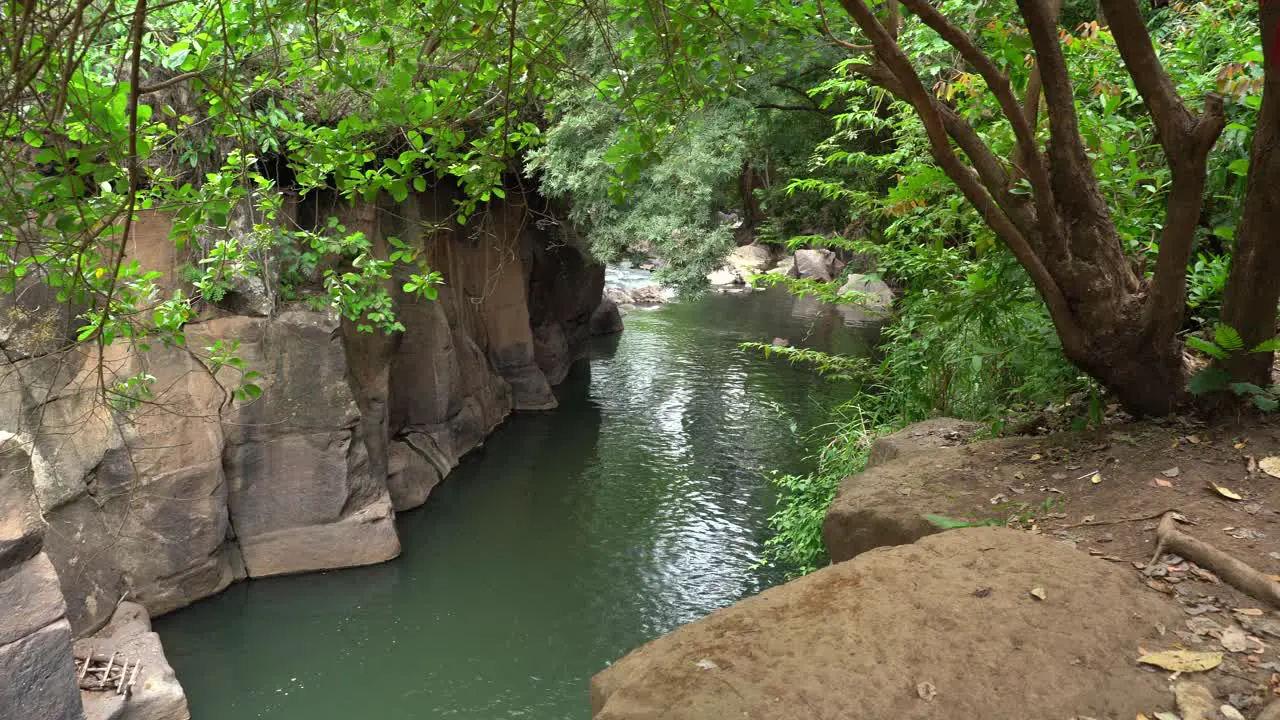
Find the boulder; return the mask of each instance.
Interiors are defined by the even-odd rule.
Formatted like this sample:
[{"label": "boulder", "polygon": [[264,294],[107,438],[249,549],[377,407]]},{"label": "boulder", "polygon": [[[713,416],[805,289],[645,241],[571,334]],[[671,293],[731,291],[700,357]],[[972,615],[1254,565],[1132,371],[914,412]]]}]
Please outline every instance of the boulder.
[{"label": "boulder", "polygon": [[152,631],[150,619],[144,607],[131,602],[121,602],[108,625],[92,636],[76,641],[74,647],[76,658],[86,658],[90,653],[99,658],[110,657],[114,652],[130,662],[141,662],[139,675],[128,698],[111,692],[81,691],[86,720],[189,720],[190,715],[184,691],[166,657],[158,634]]},{"label": "boulder", "polygon": [[711,272],[706,275],[707,280],[712,286],[721,287],[743,284],[745,281],[742,275],[734,269],[726,266]]},{"label": "boulder", "polygon": [[726,259],[726,265],[744,275],[757,274],[762,273],[771,266],[773,261],[772,254],[768,247],[756,244],[751,244],[736,248]]},{"label": "boulder", "polygon": [[940,531],[924,516],[943,512],[971,492],[952,480],[965,472],[964,465],[973,457],[970,449],[956,446],[962,444],[980,428],[980,424],[945,418],[939,418],[910,426],[876,441],[872,448],[867,467],[863,472],[845,478],[824,519],[822,534],[825,547],[833,562],[840,562],[877,547],[907,544]]},{"label": "boulder", "polygon": [[787,256],[780,260],[768,270],[768,274],[776,274],[791,277],[796,277],[796,258],[793,256]]},{"label": "boulder", "polygon": [[895,294],[884,281],[867,275],[854,273],[847,276],[845,283],[840,288],[840,294],[857,293],[861,298],[858,304],[866,309],[884,313],[890,309],[895,298]]},{"label": "boulder", "polygon": [[610,335],[620,333],[624,328],[622,318],[617,304],[612,300],[604,299],[593,313],[590,326],[592,336]]},{"label": "boulder", "polygon": [[[1172,709],[1165,674],[1147,671],[1133,661],[1138,647],[1165,648],[1175,641],[1156,630],[1181,626],[1180,612],[1131,579],[1131,573],[1053,540],[1009,529],[977,528],[946,532],[907,546],[879,550],[821,570],[742,601],[647,644],[598,674],[590,683],[594,720],[683,720],[831,718],[1021,718],[1126,717]],[[1043,591],[1043,601],[1029,594],[1034,587]]]},{"label": "boulder", "polygon": [[874,441],[868,461],[868,468],[909,454],[925,452],[939,448],[960,446],[971,441],[986,427],[981,423],[945,417],[939,417],[911,424],[893,433],[879,437]]},{"label": "boulder", "polygon": [[661,286],[654,284],[636,288],[630,291],[632,302],[637,305],[653,305],[665,303],[668,299],[666,293]]},{"label": "boulder", "polygon": [[843,268],[843,263],[838,259],[833,251],[825,248],[799,249],[795,254],[795,273],[799,278],[826,282],[834,280]]},{"label": "boulder", "polygon": [[0,657],[0,718],[36,718],[52,720],[71,720],[82,717],[71,650],[71,627],[65,616],[66,608],[53,564],[45,554],[40,553],[12,565],[0,564]]},{"label": "boulder", "polygon": [[231,312],[242,315],[260,317],[269,316],[275,308],[275,299],[273,294],[267,287],[262,278],[256,275],[249,276],[238,276],[234,279],[232,287],[219,304]]},{"label": "boulder", "polygon": [[0,717],[27,720],[78,720],[84,717],[78,690],[72,653],[72,639],[71,626],[65,618],[59,620],[13,642],[0,646]]},{"label": "boulder", "polygon": [[34,490],[30,458],[19,437],[10,432],[0,430],[0,568],[8,567],[26,560],[39,552],[43,539],[45,524],[41,517]]},{"label": "boulder", "polygon": [[611,301],[618,305],[634,304],[635,300],[629,292],[621,288],[615,287],[608,287],[604,290],[603,299]]}]

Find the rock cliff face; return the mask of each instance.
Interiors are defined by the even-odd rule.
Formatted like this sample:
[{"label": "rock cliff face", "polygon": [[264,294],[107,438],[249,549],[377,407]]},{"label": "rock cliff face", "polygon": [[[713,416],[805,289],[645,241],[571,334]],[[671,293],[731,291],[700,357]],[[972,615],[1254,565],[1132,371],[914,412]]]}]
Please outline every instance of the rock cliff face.
[{"label": "rock cliff face", "polygon": [[48,556],[40,550],[44,529],[40,519],[32,478],[30,457],[18,438],[10,433],[0,432],[0,608],[0,677],[0,718],[40,718],[50,720],[73,720],[83,717],[72,656],[72,633],[56,572]]},{"label": "rock cliff face", "polygon": [[[398,296],[402,334],[364,333],[328,312],[311,310],[305,303],[273,303],[262,286],[241,288],[187,326],[187,347],[84,347],[67,342],[74,314],[45,301],[0,307],[0,341],[7,351],[0,363],[0,435],[23,449],[34,505],[21,517],[0,500],[0,568],[35,562],[41,578],[58,577],[67,603],[28,623],[39,641],[64,643],[102,627],[124,597],[157,616],[219,591],[239,579],[382,562],[399,554],[393,513],[422,504],[434,486],[511,411],[554,408],[552,388],[584,352],[603,289],[603,271],[572,238],[538,223],[540,200],[511,194],[462,228],[449,220],[450,194],[442,191],[416,195],[401,203],[333,205],[348,231],[363,231],[378,250],[392,236],[421,249],[447,281],[435,303]],[[183,258],[172,250],[167,217],[145,213],[128,243],[130,258],[176,279]],[[155,400],[126,415],[106,407],[98,391],[101,370],[118,378],[145,371],[155,377]],[[261,398],[247,402],[232,400],[235,372],[225,367],[214,377],[196,357],[218,342],[236,343],[246,369],[260,372]],[[22,523],[37,527],[47,521],[43,556]],[[396,296],[404,279],[394,277],[387,288]],[[0,665],[5,645],[17,640],[0,633]]]}]

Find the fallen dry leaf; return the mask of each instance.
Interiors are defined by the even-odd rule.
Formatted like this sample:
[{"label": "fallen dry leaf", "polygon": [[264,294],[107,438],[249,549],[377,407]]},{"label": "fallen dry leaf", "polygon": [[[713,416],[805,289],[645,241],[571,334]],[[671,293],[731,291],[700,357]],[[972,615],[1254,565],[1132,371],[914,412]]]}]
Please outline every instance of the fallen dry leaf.
[{"label": "fallen dry leaf", "polygon": [[1169,478],[1173,478],[1177,477],[1180,473],[1180,468],[1177,466],[1175,466],[1162,471],[1161,470],[1161,474]]},{"label": "fallen dry leaf", "polygon": [[1239,614],[1249,616],[1260,616],[1264,615],[1264,610],[1257,608],[1234,608],[1233,611]]},{"label": "fallen dry leaf", "polygon": [[1223,497],[1236,501],[1243,500],[1242,496],[1227,488],[1219,485],[1209,480],[1209,486]]},{"label": "fallen dry leaf", "polygon": [[1250,644],[1246,634],[1240,627],[1232,626],[1224,629],[1219,638],[1221,644],[1227,651],[1235,653],[1242,653],[1249,649]]},{"label": "fallen dry leaf", "polygon": [[1046,600],[1047,595],[1042,587],[1036,587],[1030,590],[1030,595],[1038,600]]},{"label": "fallen dry leaf", "polygon": [[1189,435],[1184,438],[1188,443],[1193,444],[1199,444],[1201,440],[1197,435]]},{"label": "fallen dry leaf", "polygon": [[1227,720],[1245,720],[1244,716],[1235,708],[1228,704],[1223,704],[1219,709],[1219,713]]},{"label": "fallen dry leaf", "polygon": [[937,688],[931,682],[925,681],[926,682],[921,682],[916,685],[916,690],[919,697],[926,702],[930,702],[935,698],[938,693]]},{"label": "fallen dry leaf", "polygon": [[1100,473],[1094,473],[1090,479],[1091,484],[1098,484],[1102,482],[1102,477]]},{"label": "fallen dry leaf", "polygon": [[1280,478],[1280,456],[1268,456],[1258,462],[1258,467],[1264,472],[1270,476]]},{"label": "fallen dry leaf", "polygon": [[1210,670],[1220,665],[1224,656],[1221,652],[1206,652],[1186,650],[1171,650],[1154,653],[1146,654],[1138,658],[1139,663],[1151,665],[1175,672],[1202,672]]},{"label": "fallen dry leaf", "polygon": [[1171,481],[1161,478],[1153,478],[1153,486],[1168,488],[1173,487],[1173,483]]},{"label": "fallen dry leaf", "polygon": [[704,670],[712,670],[720,668],[714,661],[708,658],[704,658],[694,663],[698,668]]},{"label": "fallen dry leaf", "polygon": [[1245,449],[1247,442],[1245,441],[1241,441],[1234,444],[1233,447],[1236,449]]},{"label": "fallen dry leaf", "polygon": [[1030,455],[1030,460],[1033,461],[1038,461],[1042,459],[1042,455],[1038,453]]}]

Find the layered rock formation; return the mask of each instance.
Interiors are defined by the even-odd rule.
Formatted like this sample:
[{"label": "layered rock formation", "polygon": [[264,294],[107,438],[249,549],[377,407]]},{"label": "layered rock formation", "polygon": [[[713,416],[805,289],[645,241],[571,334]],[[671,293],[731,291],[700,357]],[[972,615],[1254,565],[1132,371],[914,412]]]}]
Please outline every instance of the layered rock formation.
[{"label": "layered rock formation", "polygon": [[40,718],[44,720],[75,720],[82,717],[72,655],[72,629],[65,616],[66,609],[55,570],[47,555],[40,550],[44,529],[40,520],[28,453],[15,435],[0,431],[0,609],[0,716],[4,718]]},{"label": "layered rock formation", "polygon": [[[0,364],[0,428],[29,452],[35,517],[48,521],[45,547],[66,596],[68,621],[38,618],[64,644],[107,623],[122,598],[137,602],[152,616],[175,610],[243,578],[367,564],[388,560],[399,553],[393,513],[422,504],[434,486],[511,411],[549,409],[557,404],[551,389],[585,351],[592,326],[613,329],[600,305],[604,273],[574,238],[534,220],[547,214],[515,191],[461,228],[449,218],[452,194],[432,191],[396,204],[291,203],[292,221],[304,224],[337,212],[348,231],[362,231],[378,252],[392,236],[423,252],[446,279],[436,303],[403,296],[401,276],[388,281],[404,333],[369,333],[303,303],[273,303],[273,280],[238,288],[188,326],[185,347],[80,346],[67,342],[75,314],[49,302],[8,306],[0,330],[7,356]],[[175,282],[184,257],[174,250],[166,216],[144,213],[129,240],[129,257]],[[109,407],[102,400],[100,382],[137,373],[154,375],[155,398],[126,414]],[[240,379],[233,366],[210,373],[209,348],[230,348],[248,371],[258,371],[262,397],[243,403],[230,394]],[[29,562],[34,545],[5,506],[5,552]],[[272,272],[283,260],[269,256],[262,266]]]}]

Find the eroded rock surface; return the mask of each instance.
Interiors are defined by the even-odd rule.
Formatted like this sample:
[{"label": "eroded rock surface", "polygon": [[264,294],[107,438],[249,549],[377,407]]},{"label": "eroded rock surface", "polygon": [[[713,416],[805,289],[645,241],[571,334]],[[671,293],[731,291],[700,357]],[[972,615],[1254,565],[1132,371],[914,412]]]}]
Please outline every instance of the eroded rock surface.
[{"label": "eroded rock surface", "polygon": [[71,650],[72,633],[55,568],[47,555],[40,551],[43,526],[39,519],[26,451],[13,436],[0,433],[0,718],[55,720],[75,720],[82,717]]},{"label": "eroded rock surface", "polygon": [[972,453],[962,446],[981,428],[980,424],[948,418],[938,418],[909,426],[875,441],[867,466],[863,472],[845,478],[824,520],[822,535],[829,556],[836,563],[878,547],[906,544],[939,531],[925,516],[956,506],[957,494],[971,492],[948,480],[960,473]]},{"label": "eroded rock surface", "polygon": [[164,654],[159,635],[152,631],[149,617],[144,607],[134,603],[122,602],[107,625],[92,636],[75,642],[76,657],[85,658],[91,653],[96,657],[109,657],[116,654],[132,663],[141,662],[138,676],[128,697],[111,692],[89,690],[80,692],[87,720],[187,720],[191,717],[183,690]]},{"label": "eroded rock surface", "polygon": [[[9,485],[0,486],[0,559],[27,560],[38,552],[40,533],[66,596],[68,620],[77,634],[89,634],[106,623],[121,597],[137,602],[155,617],[217,592],[239,579],[382,562],[400,552],[393,512],[421,505],[435,486],[513,410],[555,408],[553,387],[584,354],[593,328],[608,328],[611,319],[598,320],[604,272],[568,230],[541,227],[530,216],[547,217],[545,201],[513,191],[464,228],[451,221],[455,192],[443,187],[396,203],[286,203],[291,222],[315,222],[335,211],[349,232],[361,231],[380,252],[392,236],[420,249],[446,280],[435,303],[405,296],[401,275],[387,280],[404,333],[371,332],[301,303],[283,303],[252,279],[187,325],[187,349],[154,345],[147,353],[109,346],[102,365],[111,380],[146,372],[155,377],[156,401],[124,414],[102,402],[97,352],[67,345],[67,315],[43,305],[5,314],[15,320],[0,324],[0,341],[23,349],[0,361],[0,446],[21,448],[21,456],[0,454],[0,469],[29,478],[23,489],[36,503],[26,515],[12,510],[17,496]],[[175,271],[187,259],[175,248],[165,215],[143,212],[127,243],[129,259],[163,273],[176,290],[181,281]],[[236,354],[263,393],[252,401],[235,400],[239,371],[225,366],[214,373],[194,356]],[[318,274],[294,290],[303,295],[316,289]],[[262,263],[267,280],[278,267],[278,257]]]},{"label": "eroded rock surface", "polygon": [[[1157,625],[1173,627],[1184,619],[1112,565],[1058,542],[1013,530],[984,528],[949,531],[906,546],[876,550],[749,598],[643,646],[593,678],[591,696],[595,720],[716,720],[746,716],[758,720],[805,718],[898,718],[1133,717],[1138,713],[1172,709],[1165,674],[1142,669],[1131,659],[1139,646],[1161,647]],[[1034,587],[1043,590],[1043,601],[1030,594]]]},{"label": "eroded rock surface", "polygon": [[794,258],[794,275],[802,279],[816,280],[822,282],[829,282],[835,279],[843,269],[844,265],[830,249],[822,248],[802,249],[796,252]]}]

